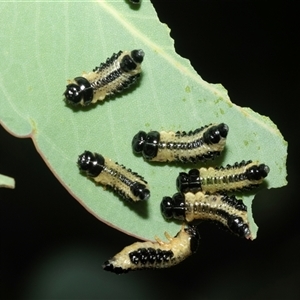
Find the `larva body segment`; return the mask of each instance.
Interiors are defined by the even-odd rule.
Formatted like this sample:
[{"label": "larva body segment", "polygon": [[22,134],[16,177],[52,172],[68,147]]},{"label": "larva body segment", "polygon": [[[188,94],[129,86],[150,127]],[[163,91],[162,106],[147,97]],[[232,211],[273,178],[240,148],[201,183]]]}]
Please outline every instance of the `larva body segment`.
[{"label": "larva body segment", "polygon": [[181,230],[178,232],[176,236],[172,238],[166,231],[165,236],[169,242],[164,242],[156,237],[156,242],[138,242],[126,247],[120,252],[103,264],[103,269],[118,274],[126,273],[131,270],[135,270],[159,268],[168,268],[177,264],[184,260],[189,256],[197,251],[200,238],[196,227],[192,226],[187,226],[189,227],[182,226]]},{"label": "larva body segment", "polygon": [[130,169],[126,169],[123,165],[118,164],[109,159],[105,158],[101,155],[97,153],[93,153],[89,151],[85,151],[84,153],[79,156],[77,164],[80,170],[85,173],[88,177],[92,177],[96,182],[102,184],[100,185],[111,187],[115,191],[123,198],[130,201],[136,202],[141,200],[145,200],[149,199],[150,195],[149,187],[147,183],[143,178],[143,177],[134,172]]},{"label": "larva body segment", "polygon": [[169,131],[170,132],[162,131],[163,132],[152,131],[147,134],[143,131],[138,132],[133,138],[132,143],[133,152],[142,154],[145,160],[161,162],[170,162],[174,161],[187,162],[192,162],[203,161],[209,159],[213,159],[220,154],[220,152],[224,149],[229,128],[226,124],[222,123],[220,124],[213,124],[199,128],[193,131],[188,132],[182,131],[175,132]]},{"label": "larva body segment", "polygon": [[231,165],[227,165],[226,167],[212,168],[214,167],[195,169],[191,169],[188,173],[182,172],[178,176],[176,181],[177,189],[183,193],[190,192],[197,193],[195,192],[202,191],[207,193],[228,192],[233,191],[250,190],[259,186],[270,171],[268,166],[264,164],[259,164],[259,162],[253,162],[250,160],[246,162],[243,160],[242,162]]},{"label": "larva body segment", "polygon": [[187,193],[177,193],[172,196],[174,197],[164,197],[161,203],[161,212],[166,219],[175,219],[186,220],[187,222],[191,222],[195,220],[207,220],[216,222],[224,226],[237,236],[246,238],[247,239],[253,239],[250,231],[246,205],[240,200],[236,199],[235,196],[230,196],[223,194],[214,194],[212,195],[201,192],[193,193],[189,192]]},{"label": "larva body segment", "polygon": [[131,51],[120,51],[116,54],[114,53],[111,57],[107,59],[105,63],[101,63],[100,66],[95,68],[92,72],[83,74],[81,77],[77,77],[69,82],[64,93],[65,99],[68,104],[75,105],[80,104],[84,106],[103,100],[108,96],[118,93],[129,87],[132,84],[140,77],[141,70],[141,66],[144,56],[143,50],[133,50]]}]

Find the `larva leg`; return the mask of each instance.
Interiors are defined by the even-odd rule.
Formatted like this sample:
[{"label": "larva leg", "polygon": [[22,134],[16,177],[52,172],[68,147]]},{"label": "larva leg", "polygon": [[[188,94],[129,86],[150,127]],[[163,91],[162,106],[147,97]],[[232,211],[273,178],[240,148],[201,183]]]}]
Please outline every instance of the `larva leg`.
[{"label": "larva leg", "polygon": [[155,239],[158,244],[162,246],[163,245],[165,244],[159,237],[155,236]]},{"label": "larva leg", "polygon": [[167,239],[167,240],[171,242],[173,239],[173,237],[167,232],[164,233],[164,234]]}]

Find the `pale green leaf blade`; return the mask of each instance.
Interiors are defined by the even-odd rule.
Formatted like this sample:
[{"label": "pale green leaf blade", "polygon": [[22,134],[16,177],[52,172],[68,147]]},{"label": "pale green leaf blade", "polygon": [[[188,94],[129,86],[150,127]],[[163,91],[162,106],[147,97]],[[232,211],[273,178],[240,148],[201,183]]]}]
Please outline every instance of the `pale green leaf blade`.
[{"label": "pale green leaf blade", "polygon": [[15,187],[15,182],[14,178],[11,178],[11,177],[0,174],[0,188],[9,188],[14,189]]},{"label": "pale green leaf blade", "polygon": [[[150,2],[145,0],[137,11],[125,1],[103,1],[93,2],[35,2],[1,3],[0,7],[3,18],[2,32],[7,33],[0,36],[2,59],[0,63],[0,123],[14,135],[32,137],[37,149],[58,179],[83,206],[101,220],[127,233],[147,239],[153,239],[154,235],[161,235],[165,230],[175,235],[179,225],[172,222],[167,222],[162,218],[159,207],[162,196],[175,194],[175,182],[178,172],[192,166],[149,164],[131,153],[131,139],[138,130],[191,130],[206,124],[223,122],[229,125],[230,130],[224,155],[214,162],[208,162],[207,165],[229,164],[246,159],[258,160],[267,164],[271,171],[266,181],[269,188],[286,185],[286,166],[287,144],[277,128],[268,117],[261,116],[248,108],[241,108],[231,103],[226,91],[221,85],[206,83],[192,68],[189,61],[177,55],[166,25],[160,23]],[[90,71],[114,52],[142,48],[146,54],[142,65],[143,75],[139,84],[123,94],[87,109],[72,109],[64,104],[62,96],[67,80],[80,75],[84,71]],[[128,204],[80,174],[76,165],[77,157],[85,150],[94,151],[121,163],[144,176],[151,186],[151,197],[147,203]],[[242,198],[250,210],[254,192]],[[256,224],[251,219],[251,229],[256,237]]]}]

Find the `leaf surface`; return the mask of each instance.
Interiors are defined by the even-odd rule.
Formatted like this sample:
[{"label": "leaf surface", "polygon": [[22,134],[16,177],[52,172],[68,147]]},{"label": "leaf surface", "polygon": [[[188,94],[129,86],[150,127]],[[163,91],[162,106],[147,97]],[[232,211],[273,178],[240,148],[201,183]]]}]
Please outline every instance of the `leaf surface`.
[{"label": "leaf surface", "polygon": [[9,188],[14,189],[15,187],[15,180],[13,178],[0,174],[0,188]]},{"label": "leaf surface", "polygon": [[[163,220],[160,211],[160,203],[163,196],[172,196],[176,191],[175,182],[178,172],[194,167],[190,165],[148,163],[131,152],[131,138],[140,130],[148,131],[155,130],[191,130],[210,123],[227,123],[230,129],[225,153],[218,159],[205,165],[224,165],[251,159],[266,163],[271,170],[266,180],[268,188],[280,187],[286,184],[286,167],[287,145],[277,127],[268,117],[262,116],[248,108],[241,108],[231,102],[225,89],[219,84],[208,84],[198,75],[188,60],[175,53],[173,40],[169,37],[169,27],[159,22],[151,2],[144,0],[139,9],[135,9],[125,1],[101,1],[92,2],[58,1],[9,2],[0,4],[1,13],[3,17],[1,41],[0,82],[0,123],[15,136],[32,138],[38,151],[58,179],[85,208],[101,220],[129,234],[149,240],[165,231],[175,236],[180,224]],[[84,71],[88,72],[119,50],[143,49],[146,56],[142,65],[143,75],[138,84],[122,94],[102,103],[85,108],[72,109],[64,103],[62,95],[68,80],[80,75]],[[132,169],[145,177],[151,188],[151,197],[147,203],[129,204],[119,199],[114,193],[105,190],[79,173],[76,163],[78,155],[85,150],[97,152]],[[254,193],[241,196],[251,213],[251,205]],[[257,228],[252,218],[251,229],[255,238]]]}]

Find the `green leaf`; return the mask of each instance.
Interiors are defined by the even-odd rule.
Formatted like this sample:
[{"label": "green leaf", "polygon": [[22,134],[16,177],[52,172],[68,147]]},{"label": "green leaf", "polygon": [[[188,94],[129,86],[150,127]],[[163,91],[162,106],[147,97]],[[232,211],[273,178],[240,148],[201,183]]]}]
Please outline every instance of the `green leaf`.
[{"label": "green leaf", "polygon": [[14,189],[15,187],[15,180],[13,178],[0,174],[0,188],[9,188]]},{"label": "green leaf", "polygon": [[[9,34],[1,35],[0,88],[0,123],[15,136],[32,138],[38,151],[54,174],[70,193],[89,211],[104,222],[134,236],[150,239],[167,231],[174,235],[179,229],[179,223],[166,222],[160,214],[160,203],[163,196],[176,193],[175,180],[179,171],[188,169],[192,165],[170,164],[151,164],[134,155],[131,149],[131,138],[140,130],[191,130],[210,123],[227,123],[230,129],[225,153],[217,160],[206,165],[222,165],[251,159],[266,163],[271,170],[266,180],[268,188],[280,187],[286,184],[286,168],[287,144],[274,123],[268,118],[255,113],[249,108],[241,108],[231,102],[226,91],[220,84],[208,84],[197,74],[188,61],[175,53],[173,40],[169,37],[169,30],[166,25],[160,23],[150,1],[144,0],[139,9],[134,9],[125,1],[101,1],[95,2],[8,2],[0,4],[2,19],[2,31]],[[143,49],[146,55],[142,65],[143,75],[138,85],[108,101],[83,109],[73,109],[64,104],[62,95],[68,80],[81,75],[82,71],[90,71],[118,50]],[[77,157],[85,150],[97,152],[120,163],[144,176],[151,186],[151,197],[147,203],[125,203],[113,194],[80,174],[76,165]],[[255,192],[242,196],[249,210]],[[257,227],[251,219],[251,229],[255,238]]]}]

